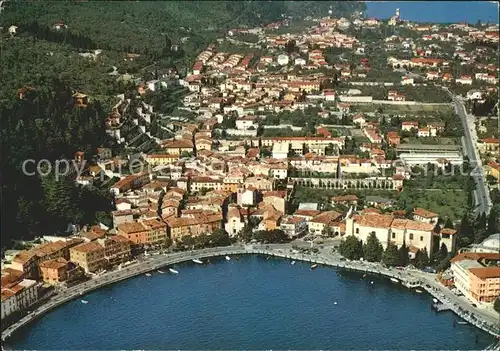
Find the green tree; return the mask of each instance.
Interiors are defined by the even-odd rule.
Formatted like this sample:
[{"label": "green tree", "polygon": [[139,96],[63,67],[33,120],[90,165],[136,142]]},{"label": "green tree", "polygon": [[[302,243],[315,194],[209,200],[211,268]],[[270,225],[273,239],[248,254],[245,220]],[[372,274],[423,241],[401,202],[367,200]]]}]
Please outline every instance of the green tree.
[{"label": "green tree", "polygon": [[447,218],[445,223],[444,228],[447,228],[454,229],[454,227],[453,223],[450,218]]},{"label": "green tree", "polygon": [[445,259],[448,255],[448,251],[447,246],[443,243],[442,243],[439,250],[438,251],[435,256],[435,260],[438,262],[439,262]]},{"label": "green tree", "polygon": [[409,250],[405,243],[398,249],[399,261],[399,265],[402,266],[406,266],[409,262]]},{"label": "green tree", "polygon": [[343,240],[339,246],[339,253],[343,256],[348,259],[355,260],[359,260],[363,255],[362,242],[355,237],[356,236],[350,235],[344,241]]},{"label": "green tree", "polygon": [[250,242],[253,238],[253,231],[251,227],[250,227],[247,223],[239,233],[238,236],[240,239],[242,241],[246,243]]},{"label": "green tree", "polygon": [[453,258],[453,254],[449,253],[445,258],[439,261],[437,266],[436,267],[437,271],[441,272],[446,270],[450,267],[451,263],[451,259]]},{"label": "green tree", "polygon": [[497,233],[500,229],[500,204],[496,203],[492,208],[488,217],[488,222],[487,226],[489,234],[493,234]]},{"label": "green tree", "polygon": [[380,262],[381,258],[382,258],[383,248],[380,242],[376,236],[375,233],[372,232],[367,239],[366,243],[363,246],[363,258],[368,261],[371,262]]},{"label": "green tree", "polygon": [[289,237],[281,230],[277,229],[273,230],[267,231],[258,231],[254,233],[254,239],[262,243],[267,243],[265,244],[274,243],[284,243],[289,241]]},{"label": "green tree", "polygon": [[222,246],[227,246],[231,245],[231,239],[228,233],[224,230],[220,229],[211,234],[210,239],[210,246],[215,246],[213,247]]},{"label": "green tree", "polygon": [[382,262],[387,265],[390,266],[396,266],[399,264],[400,258],[397,246],[393,243],[389,242],[387,247],[382,256]]},{"label": "green tree", "polygon": [[500,314],[500,297],[498,297],[495,299],[494,306],[494,310],[498,313]]},{"label": "green tree", "polygon": [[429,264],[429,257],[426,248],[422,249],[424,250],[418,250],[415,256],[414,262],[414,266],[420,269],[422,269],[428,266]]},{"label": "green tree", "polygon": [[470,245],[473,241],[473,228],[470,222],[468,213],[465,213],[462,218],[461,220],[460,227],[459,227],[457,240],[458,248],[464,247]]}]

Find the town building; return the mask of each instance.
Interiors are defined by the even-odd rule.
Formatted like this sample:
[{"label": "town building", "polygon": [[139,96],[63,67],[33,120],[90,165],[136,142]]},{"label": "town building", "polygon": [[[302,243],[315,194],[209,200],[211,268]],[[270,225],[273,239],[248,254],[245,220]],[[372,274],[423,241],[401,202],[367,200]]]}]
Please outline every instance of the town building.
[{"label": "town building", "polygon": [[500,255],[498,252],[494,253],[471,253],[467,252],[456,255],[451,261],[451,269],[453,276],[455,287],[465,296],[475,303],[486,303],[494,301],[495,298],[500,295],[500,268],[498,264],[500,261]]}]

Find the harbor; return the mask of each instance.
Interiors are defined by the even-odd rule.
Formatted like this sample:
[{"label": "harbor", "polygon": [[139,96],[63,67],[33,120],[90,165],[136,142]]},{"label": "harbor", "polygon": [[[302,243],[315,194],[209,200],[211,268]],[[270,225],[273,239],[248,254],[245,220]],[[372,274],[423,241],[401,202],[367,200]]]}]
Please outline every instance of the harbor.
[{"label": "harbor", "polygon": [[338,256],[331,254],[311,254],[295,253],[288,245],[275,245],[272,249],[262,245],[245,245],[204,249],[195,251],[174,253],[166,255],[157,255],[149,257],[143,261],[139,261],[119,270],[107,272],[86,282],[67,289],[49,299],[47,302],[3,331],[1,340],[6,341],[15,332],[51,310],[67,302],[99,288],[139,275],[158,271],[165,267],[170,266],[168,270],[173,274],[182,274],[182,271],[174,270],[171,266],[182,262],[207,259],[213,257],[221,257],[228,261],[235,255],[254,254],[287,259],[294,261],[305,261],[318,266],[332,266],[351,271],[361,272],[366,274],[382,276],[392,279],[397,280],[396,284],[413,289],[422,289],[440,301],[448,303],[449,309],[462,319],[496,337],[500,337],[495,319],[484,315],[478,315],[478,310],[463,304],[449,302],[454,295],[438,282],[435,275],[418,271],[408,271],[391,268],[385,268],[377,263],[358,261],[347,261]]}]

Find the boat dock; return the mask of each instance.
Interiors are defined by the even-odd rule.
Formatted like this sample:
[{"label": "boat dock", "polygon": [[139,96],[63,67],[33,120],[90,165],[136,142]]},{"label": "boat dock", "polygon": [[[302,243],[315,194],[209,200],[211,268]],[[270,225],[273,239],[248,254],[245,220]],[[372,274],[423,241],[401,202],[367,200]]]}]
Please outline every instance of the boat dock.
[{"label": "boat dock", "polygon": [[441,303],[434,303],[432,306],[436,311],[437,312],[447,311],[452,309],[452,305],[448,303],[443,303],[439,302]]}]

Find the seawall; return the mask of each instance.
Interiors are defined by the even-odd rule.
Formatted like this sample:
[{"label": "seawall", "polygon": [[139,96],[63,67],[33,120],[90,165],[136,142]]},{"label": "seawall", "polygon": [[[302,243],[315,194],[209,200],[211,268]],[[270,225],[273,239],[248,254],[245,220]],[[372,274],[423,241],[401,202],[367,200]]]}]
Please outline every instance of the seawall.
[{"label": "seawall", "polygon": [[[114,283],[167,266],[197,259],[203,259],[220,256],[248,254],[258,254],[303,261],[383,276],[396,279],[405,286],[420,287],[439,300],[444,298],[438,294],[438,290],[431,287],[436,283],[434,276],[424,276],[412,277],[408,272],[384,268],[379,265],[356,261],[342,261],[339,257],[304,254],[291,252],[289,247],[281,249],[271,249],[249,246],[232,246],[198,250],[189,252],[182,252],[165,255],[150,256],[144,261],[135,263],[120,270],[108,272],[91,280],[67,289],[50,299],[44,304],[4,330],[1,336],[3,342],[11,337],[16,331],[42,316],[53,309],[65,303],[89,292]],[[481,321],[472,319],[457,308],[451,308],[452,311],[471,324],[499,338],[500,334]],[[425,285],[429,284],[430,288]]]}]

